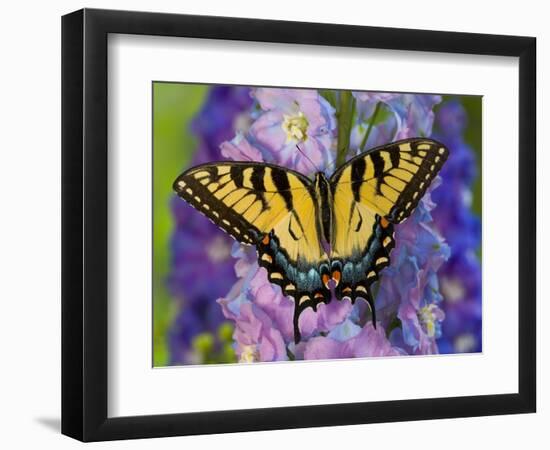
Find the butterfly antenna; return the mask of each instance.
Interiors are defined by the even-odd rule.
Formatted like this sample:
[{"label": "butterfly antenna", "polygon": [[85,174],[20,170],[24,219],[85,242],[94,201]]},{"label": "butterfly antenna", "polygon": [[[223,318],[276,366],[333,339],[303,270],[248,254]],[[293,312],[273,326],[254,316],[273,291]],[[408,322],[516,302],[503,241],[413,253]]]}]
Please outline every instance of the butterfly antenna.
[{"label": "butterfly antenna", "polygon": [[301,154],[307,159],[317,172],[321,172],[320,168],[308,157],[306,153],[303,152],[297,144],[296,143],[296,147]]},{"label": "butterfly antenna", "polygon": [[330,163],[329,165],[328,163],[326,170],[329,171],[335,168],[336,164],[336,158],[334,158]]},{"label": "butterfly antenna", "polygon": [[[335,157],[327,166],[326,170],[329,171],[335,168],[336,166],[337,158]],[[356,156],[361,153],[361,149],[358,149],[352,157]],[[348,160],[346,159],[347,160],[343,162],[345,162]]]}]

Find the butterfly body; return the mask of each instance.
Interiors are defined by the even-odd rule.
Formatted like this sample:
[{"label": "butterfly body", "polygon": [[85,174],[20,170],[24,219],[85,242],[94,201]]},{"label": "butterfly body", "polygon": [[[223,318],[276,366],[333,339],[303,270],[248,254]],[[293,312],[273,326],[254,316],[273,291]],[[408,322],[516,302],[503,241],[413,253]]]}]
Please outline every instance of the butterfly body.
[{"label": "butterfly body", "polygon": [[322,237],[326,243],[330,243],[331,239],[332,225],[333,214],[332,209],[332,191],[329,180],[328,180],[323,172],[318,172],[315,177],[314,183],[316,200],[318,204],[319,218],[319,222],[321,226]]},{"label": "butterfly body", "polygon": [[320,303],[329,303],[332,297],[331,288],[337,300],[364,298],[371,308],[373,323],[376,327],[375,306],[370,287],[379,278],[379,274],[390,262],[390,253],[394,246],[394,226],[407,218],[412,212],[448,156],[448,151],[442,144],[429,139],[413,138],[372,149],[357,156],[339,167],[329,179],[323,172],[318,172],[313,180],[300,173],[272,164],[248,162],[221,162],[205,164],[191,168],[179,176],[174,183],[175,192],[242,244],[256,246],[259,266],[266,268],[269,281],[281,287],[283,293],[293,298],[295,303],[294,324],[295,343],[300,341],[299,319],[301,312],[311,306],[315,311]]}]

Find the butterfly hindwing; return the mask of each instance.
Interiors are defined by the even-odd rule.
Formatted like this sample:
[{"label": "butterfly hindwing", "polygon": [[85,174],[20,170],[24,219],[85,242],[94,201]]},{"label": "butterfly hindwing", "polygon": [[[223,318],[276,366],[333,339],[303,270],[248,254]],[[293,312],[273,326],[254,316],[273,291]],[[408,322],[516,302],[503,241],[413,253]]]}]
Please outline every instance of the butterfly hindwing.
[{"label": "butterfly hindwing", "polygon": [[393,224],[384,218],[373,212],[366,206],[350,197],[343,188],[336,188],[334,192],[334,213],[331,262],[331,277],[335,283],[335,294],[338,299],[348,297],[354,302],[358,297],[363,298],[369,303],[373,316],[373,324],[377,323],[375,317],[374,300],[371,294],[370,288],[373,283],[378,280],[380,271],[390,264],[390,253],[395,244],[393,228]]},{"label": "butterfly hindwing", "polygon": [[374,303],[369,287],[378,279],[380,271],[390,264],[390,253],[394,246],[393,224],[400,223],[410,215],[439,171],[448,156],[448,150],[438,142],[428,139],[412,138],[369,150],[352,159],[338,169],[330,179],[333,196],[333,209],[334,221],[332,237],[331,275],[337,284],[336,291],[336,298],[350,297],[354,301],[358,296],[368,300],[374,317]]},{"label": "butterfly hindwing", "polygon": [[300,342],[300,332],[298,324],[300,313],[310,306],[316,311],[318,303],[328,303],[330,299],[330,291],[323,282],[323,276],[328,277],[329,271],[328,257],[320,243],[318,225],[316,219],[316,207],[309,192],[295,200],[292,211],[275,225],[270,233],[264,236],[257,246],[259,265],[267,269],[269,281],[280,286],[285,295],[293,297],[295,302],[294,317],[294,334],[296,343]]},{"label": "butterfly hindwing", "polygon": [[257,246],[259,265],[267,270],[269,281],[280,286],[284,294],[293,297],[295,302],[294,328],[297,342],[299,338],[298,320],[300,313],[310,305],[315,309],[318,303],[330,301],[330,292],[322,282],[322,274],[328,274],[328,258],[320,242],[318,223],[316,219],[318,206],[315,200],[311,181],[299,173],[269,164],[237,162],[221,162],[201,165],[191,168],[178,177],[174,183],[174,188],[181,197],[241,243]]}]

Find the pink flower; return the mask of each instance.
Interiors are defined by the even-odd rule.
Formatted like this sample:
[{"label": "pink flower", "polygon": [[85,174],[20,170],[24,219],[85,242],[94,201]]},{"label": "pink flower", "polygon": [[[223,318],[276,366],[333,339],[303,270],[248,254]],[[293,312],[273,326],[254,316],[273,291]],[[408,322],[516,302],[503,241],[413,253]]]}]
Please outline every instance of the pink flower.
[{"label": "pink flower", "polygon": [[[396,313],[402,328],[394,330],[390,337],[391,342],[412,354],[430,354],[439,353],[436,341],[441,336],[441,324],[445,316],[439,305],[440,297],[437,273],[441,266],[449,257],[450,249],[441,236],[432,228],[430,211],[435,207],[428,192],[421,201],[411,217],[396,228],[396,245],[392,253],[392,264],[383,271],[385,275],[381,280],[377,299],[381,318],[387,327]],[[432,189],[438,186],[438,179],[432,184]]]},{"label": "pink flower", "polygon": [[238,133],[232,141],[225,141],[220,146],[222,156],[231,160],[240,161],[254,161],[261,162],[263,159],[261,152],[250,144],[243,134]]},{"label": "pink flower", "polygon": [[[357,101],[358,122],[352,130],[350,141],[350,147],[357,152],[378,146],[393,141],[410,137],[425,136],[431,135],[434,118],[433,107],[441,101],[441,96],[437,95],[358,92],[352,93]],[[374,123],[364,147],[359,148],[363,142],[370,123]],[[373,119],[376,111],[377,116]]]},{"label": "pink flower", "polygon": [[364,102],[387,102],[396,98],[402,94],[396,93],[373,92],[361,91],[356,91],[352,93],[355,98],[359,101]]},{"label": "pink flower", "polygon": [[[259,116],[252,124],[246,137],[242,136],[232,142],[233,147],[225,145],[227,151],[236,149],[249,154],[252,148],[257,149],[262,156],[263,161],[276,163],[280,165],[287,166],[306,174],[310,174],[323,169],[333,162],[334,156],[332,148],[335,142],[333,134],[336,124],[333,107],[315,90],[258,88],[253,91],[253,95],[257,100],[262,111]],[[254,154],[255,161],[258,155]]]},{"label": "pink flower", "polygon": [[285,343],[279,331],[273,327],[273,323],[269,316],[251,303],[242,303],[240,310],[239,320],[236,323],[234,335],[236,343],[236,352],[241,362],[270,361],[288,360]]},{"label": "pink flower", "polygon": [[[236,352],[239,359],[246,362],[259,361],[269,361],[287,359],[286,347],[297,352],[297,356],[303,355],[303,346],[296,349],[294,345],[293,317],[294,301],[283,295],[281,289],[268,281],[266,269],[259,267],[256,261],[255,252],[234,246],[233,256],[238,258],[235,264],[235,270],[238,280],[230,291],[225,297],[218,299],[225,317],[235,322],[236,328],[234,334]],[[316,312],[309,308],[300,315],[300,329],[304,338],[328,333],[346,320],[353,307],[349,301],[334,301],[327,305],[321,304]]]},{"label": "pink flower", "polygon": [[245,258],[240,258],[235,265],[237,275],[242,276],[235,284],[226,297],[218,299],[225,317],[235,322],[235,328],[233,336],[235,343],[234,348],[240,362],[273,361],[287,360],[286,345],[282,334],[279,328],[281,322],[269,315],[251,300],[259,293],[253,291],[250,282],[258,272],[251,269]]},{"label": "pink flower", "polygon": [[304,359],[322,359],[343,358],[366,357],[397,356],[404,353],[400,349],[393,347],[386,337],[383,328],[379,326],[375,330],[372,323],[368,322],[362,329],[358,327],[358,332],[353,338],[341,341],[329,336],[324,337],[322,336],[312,338],[305,344],[304,355]]}]

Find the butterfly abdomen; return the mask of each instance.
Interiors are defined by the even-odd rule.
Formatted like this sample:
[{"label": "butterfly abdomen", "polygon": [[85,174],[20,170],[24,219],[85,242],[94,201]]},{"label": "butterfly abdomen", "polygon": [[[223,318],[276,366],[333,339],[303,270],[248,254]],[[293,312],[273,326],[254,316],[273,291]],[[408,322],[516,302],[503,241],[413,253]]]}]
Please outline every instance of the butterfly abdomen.
[{"label": "butterfly abdomen", "polygon": [[318,203],[318,208],[319,222],[321,226],[321,230],[322,238],[327,242],[331,242],[332,222],[332,202],[333,202],[330,184],[323,172],[318,172],[314,181],[315,193]]}]

